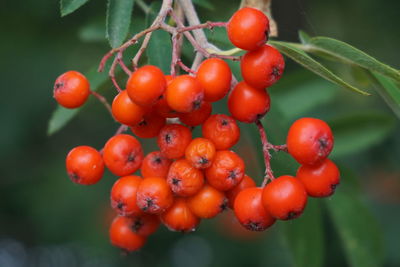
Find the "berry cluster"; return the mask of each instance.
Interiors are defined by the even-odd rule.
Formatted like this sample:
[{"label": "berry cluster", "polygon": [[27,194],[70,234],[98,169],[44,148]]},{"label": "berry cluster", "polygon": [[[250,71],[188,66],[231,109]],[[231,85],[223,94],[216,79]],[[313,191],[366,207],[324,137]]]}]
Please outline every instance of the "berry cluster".
[{"label": "berry cluster", "polygon": [[[319,119],[307,118],[299,119],[290,127],[286,145],[276,146],[268,143],[265,132],[260,120],[270,109],[270,98],[266,89],[279,80],[284,70],[284,59],[277,49],[267,44],[270,20],[260,11],[253,8],[242,8],[233,15],[229,22],[225,24],[229,38],[235,46],[247,51],[239,60],[244,81],[236,82],[227,63],[217,56],[204,60],[196,71],[186,68],[188,75],[166,75],[156,66],[146,65],[136,69],[129,77],[125,90],[120,90],[112,102],[111,110],[113,117],[124,127],[108,140],[101,151],[88,146],[78,146],[70,151],[66,159],[66,166],[69,177],[75,183],[88,185],[97,183],[103,175],[106,166],[111,173],[119,177],[111,189],[111,206],[119,213],[110,226],[110,239],[113,244],[128,251],[134,251],[143,246],[148,236],[156,231],[161,222],[172,231],[191,232],[199,225],[201,219],[213,218],[228,207],[233,209],[238,220],[247,230],[260,231],[267,229],[278,219],[287,220],[300,216],[306,205],[308,197],[326,197],[331,195],[339,181],[339,171],[335,164],[327,158],[333,147],[333,137],[329,126]],[[245,173],[245,164],[242,158],[231,150],[241,137],[237,121],[256,124],[260,132],[266,167],[266,173],[262,187],[257,187],[255,181]],[[68,108],[80,107],[91,93],[89,83],[83,75],[74,71],[69,71],[57,78],[54,88],[54,96],[59,104]],[[270,149],[289,152],[301,165],[295,177],[287,175],[274,178],[270,165]],[[212,114],[212,103],[222,99],[228,94],[228,108],[231,116],[223,114]],[[137,138],[156,138],[159,150],[144,155],[141,144]],[[202,136],[193,138],[192,131],[195,126],[201,126]],[[128,126],[136,137],[121,132]],[[141,176],[134,175],[140,169]]]}]

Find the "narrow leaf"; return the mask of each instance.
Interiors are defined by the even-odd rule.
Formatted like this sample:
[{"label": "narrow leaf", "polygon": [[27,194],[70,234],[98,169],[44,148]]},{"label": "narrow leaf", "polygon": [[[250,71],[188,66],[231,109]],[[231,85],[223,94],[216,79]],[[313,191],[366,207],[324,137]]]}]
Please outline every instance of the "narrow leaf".
[{"label": "narrow leaf", "polygon": [[382,75],[372,72],[371,73],[371,80],[373,81],[375,90],[379,93],[384,100],[397,116],[399,119],[400,117],[400,88],[391,80]]},{"label": "narrow leaf", "polygon": [[299,40],[300,40],[302,44],[308,44],[311,38],[307,33],[301,30],[299,32]]},{"label": "narrow leaf", "polygon": [[335,228],[339,235],[350,266],[355,267],[363,266],[364,267],[377,267],[382,266],[383,256],[383,244],[382,233],[376,220],[368,209],[366,204],[362,201],[361,196],[358,192],[359,190],[354,186],[357,184],[351,174],[342,171],[342,179],[341,184],[337,189],[334,195],[330,199],[324,200]]},{"label": "narrow leaf", "polygon": [[106,30],[106,36],[109,41],[110,45],[114,48],[120,46],[123,42],[128,34],[131,21],[134,0],[108,0]]},{"label": "narrow leaf", "polygon": [[354,64],[369,70],[374,71],[381,74],[400,82],[400,71],[393,68],[383,63],[372,57],[360,50],[344,42],[334,39],[326,37],[315,37],[310,39],[309,39],[304,47],[307,52],[322,52],[334,57],[339,60],[352,64]]},{"label": "narrow leaf", "polygon": [[[148,58],[148,63],[157,66],[166,74],[170,72],[170,65],[172,56],[171,53],[172,49],[171,38],[170,34],[162,30],[158,30],[153,32],[148,46],[146,50],[146,54]],[[146,20],[148,27],[152,23],[156,16],[161,6],[161,2],[153,2],[150,7],[150,11],[147,16]]]},{"label": "narrow leaf", "polygon": [[60,3],[60,7],[61,15],[62,17],[67,15],[75,11],[87,2],[90,0],[61,0]]},{"label": "narrow leaf", "polygon": [[[58,106],[52,115],[49,121],[47,132],[49,136],[53,134],[62,128],[73,118],[77,115],[81,108],[72,109],[68,109]],[[107,72],[98,73],[95,67],[93,69],[84,74],[88,79],[90,83],[90,87],[92,91],[97,91],[101,86],[105,84],[108,79]]]},{"label": "narrow leaf", "polygon": [[328,69],[318,62],[309,56],[298,48],[299,45],[294,44],[285,42],[273,41],[269,42],[274,46],[281,52],[290,58],[304,67],[327,80],[332,82],[340,86],[353,91],[359,93],[363,95],[370,95],[370,94],[359,89],[349,84],[333,73]]},{"label": "narrow leaf", "polygon": [[395,125],[395,119],[391,116],[380,112],[370,113],[355,114],[347,115],[338,119],[329,122],[335,137],[335,145],[332,153],[332,157],[341,157],[345,155],[361,151],[379,143],[390,135]]},{"label": "narrow leaf", "polygon": [[293,255],[294,261],[297,267],[318,267],[323,266],[325,250],[325,244],[322,217],[320,204],[320,200],[314,199],[309,199],[309,203],[308,203],[305,211],[301,217],[289,223],[286,223],[281,226],[284,228],[284,235],[288,245]]}]

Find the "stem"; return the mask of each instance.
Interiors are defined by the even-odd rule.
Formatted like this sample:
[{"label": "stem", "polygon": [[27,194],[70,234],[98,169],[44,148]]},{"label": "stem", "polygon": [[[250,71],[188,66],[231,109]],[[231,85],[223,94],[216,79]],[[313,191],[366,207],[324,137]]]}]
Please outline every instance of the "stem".
[{"label": "stem", "polygon": [[264,158],[265,170],[264,181],[263,179],[262,187],[263,187],[267,184],[268,180],[274,180],[275,178],[272,171],[270,163],[271,156],[269,152],[269,144],[268,142],[266,133],[262,124],[260,120],[258,120],[254,123],[257,125],[261,140],[262,144]]},{"label": "stem", "polygon": [[184,71],[188,73],[196,75],[194,74],[198,73],[187,66],[179,59],[177,63]]},{"label": "stem", "polygon": [[112,110],[110,105],[105,97],[98,93],[94,91],[90,91],[91,94],[103,104],[110,113],[112,117]]},{"label": "stem", "polygon": [[122,133],[128,130],[128,126],[124,125],[121,125],[117,130],[114,135],[114,136]]}]

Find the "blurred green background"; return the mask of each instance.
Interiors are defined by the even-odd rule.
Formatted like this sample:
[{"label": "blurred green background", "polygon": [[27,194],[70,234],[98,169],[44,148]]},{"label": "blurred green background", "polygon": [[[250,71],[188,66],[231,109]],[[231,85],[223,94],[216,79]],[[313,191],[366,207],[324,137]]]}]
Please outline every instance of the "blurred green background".
[{"label": "blurred green background", "polygon": [[[172,233],[161,227],[140,252],[124,255],[108,243],[108,226],[114,215],[109,206],[109,190],[116,178],[108,172],[99,184],[88,187],[72,184],[65,173],[64,161],[67,152],[76,145],[89,145],[100,148],[118,126],[99,103],[92,98],[77,116],[62,130],[49,137],[46,133],[49,120],[57,105],[52,96],[53,82],[59,74],[72,69],[84,72],[95,67],[109,47],[104,37],[106,1],[90,1],[75,13],[61,19],[58,1],[4,0],[0,9],[1,24],[0,63],[1,87],[0,120],[2,124],[0,135],[0,266],[264,266],[400,266],[400,138],[400,122],[358,70],[327,62],[330,67],[348,80],[359,84],[374,95],[365,97],[335,86],[310,73],[287,59],[287,70],[279,83],[270,89],[272,108],[265,120],[267,132],[274,143],[282,143],[291,123],[298,118],[306,116],[318,117],[329,122],[334,130],[336,145],[331,157],[341,166],[342,183],[334,196],[328,199],[311,199],[303,216],[298,220],[278,223],[264,233],[256,234],[245,232],[234,222],[231,211],[210,221],[203,221],[198,231],[188,234]],[[302,0],[288,1],[274,0],[272,7],[274,16],[279,25],[280,40],[297,42],[297,30],[303,29],[312,35],[329,36],[349,43],[397,69],[400,65],[398,19],[400,4],[398,0],[377,1],[373,0],[332,1]],[[260,182],[262,174],[261,150],[255,126],[242,124],[242,140],[234,149],[245,159],[250,175]],[[202,20],[226,21],[239,5],[239,1],[219,0],[210,2],[213,8],[197,7]],[[285,154],[274,154],[272,164],[276,174],[295,174],[297,164]],[[136,5],[133,16],[132,32],[145,26],[144,15]],[[227,47],[222,34],[215,30],[208,38],[222,47]],[[115,92],[110,83],[106,83],[99,90],[111,100]],[[214,105],[215,112],[227,112],[222,105]],[[147,153],[156,148],[145,141]]]}]

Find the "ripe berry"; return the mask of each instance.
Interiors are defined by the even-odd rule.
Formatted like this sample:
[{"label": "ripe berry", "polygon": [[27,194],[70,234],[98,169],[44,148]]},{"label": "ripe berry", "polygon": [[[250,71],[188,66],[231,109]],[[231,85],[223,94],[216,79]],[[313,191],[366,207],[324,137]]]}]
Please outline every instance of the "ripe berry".
[{"label": "ripe berry", "polygon": [[167,84],[165,77],[161,70],[157,66],[148,65],[140,68],[135,71],[130,77],[127,82],[126,88],[129,96],[132,100],[132,101],[141,106],[151,106],[156,103],[156,102],[164,92],[166,88]]},{"label": "ripe berry", "polygon": [[130,218],[118,216],[113,221],[111,225],[109,230],[110,240],[113,245],[121,248],[127,251],[135,251],[141,248],[145,244],[147,237],[140,235],[136,234],[132,229],[132,219]]},{"label": "ripe berry", "polygon": [[195,110],[199,109],[204,97],[204,91],[200,84],[194,77],[187,75],[181,75],[174,78],[167,88],[166,95],[167,102],[170,107],[174,110],[185,113],[186,112],[191,112]]},{"label": "ripe berry", "polygon": [[304,185],[308,195],[314,197],[326,197],[331,195],[334,193],[335,189],[340,182],[340,173],[337,167],[333,162],[328,159],[325,159],[320,163],[316,165],[302,165],[298,170],[296,176]]},{"label": "ripe berry", "polygon": [[224,193],[218,190],[211,186],[206,184],[201,189],[198,193],[188,199],[188,205],[191,211],[197,216],[201,218],[209,219],[214,217],[226,209],[227,205],[227,200]]},{"label": "ripe berry", "polygon": [[137,189],[142,180],[142,178],[138,176],[132,176],[125,176],[118,179],[114,184],[111,190],[111,204],[112,208],[116,210],[119,214],[124,216],[133,214],[138,215],[143,213],[138,206],[136,202],[137,193]]},{"label": "ripe berry", "polygon": [[202,135],[213,142],[217,150],[224,150],[230,148],[238,142],[240,135],[240,130],[236,122],[232,117],[222,114],[214,114],[207,119],[202,126]]},{"label": "ripe berry", "polygon": [[176,198],[172,206],[165,212],[161,216],[162,221],[169,230],[174,231],[185,232],[189,232],[194,231],[197,226],[200,222],[200,219],[192,213],[187,204],[186,199],[182,198]]},{"label": "ripe berry", "polygon": [[157,143],[160,149],[161,153],[165,155],[168,159],[176,159],[184,156],[186,148],[192,139],[192,134],[190,130],[186,127],[182,125],[178,124],[170,124],[163,127],[160,132],[157,139]]},{"label": "ripe berry", "polygon": [[255,182],[252,178],[245,174],[241,182],[234,187],[228,191],[226,191],[226,195],[228,199],[228,204],[230,208],[233,208],[235,199],[240,192],[247,188],[256,187],[256,183]]},{"label": "ripe berry", "polygon": [[204,100],[210,102],[215,102],[223,98],[227,94],[229,90],[231,85],[232,73],[229,66],[226,62],[221,59],[217,58],[209,58],[201,63],[196,74],[196,78],[199,83],[204,90]]},{"label": "ripe berry", "polygon": [[57,78],[54,85],[53,95],[57,102],[62,106],[66,108],[76,108],[82,106],[86,101],[90,93],[90,86],[89,82],[86,77],[82,74],[76,71],[68,71]]},{"label": "ripe berry", "polygon": [[222,191],[226,191],[231,189],[241,182],[243,178],[245,166],[243,161],[235,152],[226,150],[217,151],[211,166],[205,170],[206,178],[209,184],[217,189]]},{"label": "ripe berry", "polygon": [[273,47],[268,45],[265,45],[254,51],[247,52],[242,58],[241,63],[241,70],[243,78],[247,84],[257,89],[264,89],[271,86],[280,79],[284,70],[285,64],[283,57],[278,50]]},{"label": "ripe berry", "polygon": [[244,7],[234,13],[227,25],[227,33],[230,40],[235,46],[245,50],[254,50],[263,45],[268,40],[269,28],[269,21],[267,17],[264,13],[259,10],[249,7]]},{"label": "ripe berry", "polygon": [[130,128],[133,133],[137,136],[141,138],[152,138],[157,136],[166,123],[166,119],[158,114],[157,112],[153,111],[151,111],[144,115],[142,120],[138,123]]},{"label": "ripe berry", "polygon": [[68,154],[66,158],[66,167],[69,178],[74,182],[79,184],[88,185],[94,184],[98,182],[102,177],[104,172],[104,165],[103,160],[100,153],[95,149],[89,146],[79,146],[72,149]]},{"label": "ripe berry", "polygon": [[189,126],[197,126],[202,124],[208,119],[211,114],[212,110],[212,105],[208,102],[202,102],[199,108],[199,109],[196,110],[192,112],[186,113],[180,113],[179,116],[180,121],[185,124]]},{"label": "ripe berry", "polygon": [[126,90],[119,93],[114,99],[112,105],[112,113],[114,118],[119,122],[126,125],[132,126],[138,123],[143,119],[143,115],[146,113],[146,109],[134,103],[130,98]]},{"label": "ripe berry", "polygon": [[234,203],[234,211],[237,218],[242,225],[247,229],[253,231],[263,231],[274,224],[275,220],[265,209],[262,202],[262,197],[263,189],[258,187],[253,187],[251,188],[247,188],[241,191],[237,196]]},{"label": "ripe berry", "polygon": [[153,107],[157,114],[165,118],[175,118],[179,116],[179,113],[174,110],[171,107],[170,108],[166,99],[166,93],[164,93],[161,97],[156,103]]},{"label": "ripe berry", "polygon": [[137,204],[140,209],[147,213],[156,214],[161,214],[171,206],[173,201],[173,195],[171,190],[168,184],[164,178],[158,177],[148,177],[143,179],[137,190]]},{"label": "ripe berry", "polygon": [[255,89],[244,82],[239,82],[235,87],[230,94],[228,100],[228,107],[232,117],[242,122],[248,123],[252,123],[261,118],[269,111],[270,107],[270,99],[269,95],[266,90],[261,90]]},{"label": "ripe berry", "polygon": [[119,134],[110,138],[104,146],[103,155],[104,162],[107,167],[114,175],[121,176],[126,176],[131,174],[138,170],[142,162],[143,158],[143,151],[141,145],[138,140],[134,137],[130,135],[124,134]]},{"label": "ripe berry", "polygon": [[307,201],[307,193],[304,186],[300,180],[296,178],[291,176],[285,175],[275,179],[264,187],[262,195],[262,200],[263,204],[267,211],[275,218],[283,220],[287,220],[296,218],[300,216],[304,209],[306,205]]},{"label": "ripe berry", "polygon": [[147,154],[143,160],[141,167],[141,173],[143,177],[166,177],[168,173],[169,168],[172,162],[168,159],[159,151],[155,151],[148,154]]},{"label": "ripe berry", "polygon": [[128,217],[132,220],[131,223],[131,227],[132,231],[139,235],[144,236],[148,236],[156,232],[160,224],[160,220],[158,216],[157,215],[147,214],[143,214],[139,215],[130,216]]},{"label": "ripe berry", "polygon": [[209,140],[205,138],[194,138],[187,147],[185,152],[185,156],[192,166],[199,169],[203,169],[207,168],[212,165],[211,164],[216,152],[215,145]]},{"label": "ripe berry", "polygon": [[321,120],[313,118],[301,118],[293,123],[289,130],[287,138],[287,145],[289,153],[301,164],[312,165],[320,162],[329,155],[333,147],[334,141],[331,129],[328,124]]},{"label": "ripe berry", "polygon": [[203,172],[195,168],[185,159],[180,159],[174,162],[173,162],[169,170],[167,177],[167,181],[172,190],[177,196],[186,197],[191,196],[198,192],[202,187],[204,183],[204,177]]}]

